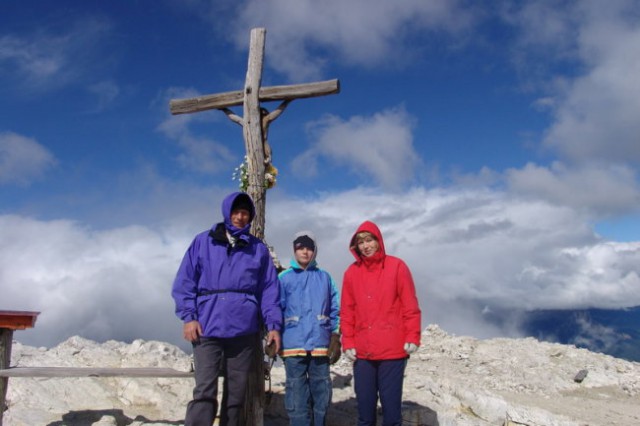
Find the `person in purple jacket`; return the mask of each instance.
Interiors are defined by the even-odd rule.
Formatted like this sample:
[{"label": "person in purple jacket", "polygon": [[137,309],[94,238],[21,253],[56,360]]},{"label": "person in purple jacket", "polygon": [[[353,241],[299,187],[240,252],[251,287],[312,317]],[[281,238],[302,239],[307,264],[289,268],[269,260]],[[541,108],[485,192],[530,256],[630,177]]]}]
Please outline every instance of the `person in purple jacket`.
[{"label": "person in purple jacket", "polygon": [[195,380],[193,398],[187,406],[185,426],[210,425],[214,422],[218,407],[218,379],[222,365],[226,363],[225,389],[226,393],[221,409],[220,424],[231,426],[239,425],[252,358],[259,342],[258,334],[263,326],[268,330],[267,345],[274,343],[276,352],[280,350],[282,318],[277,273],[267,247],[258,239],[249,233],[251,222],[255,215],[254,204],[247,193],[236,192],[227,196],[222,203],[223,222],[217,224],[210,230],[198,234],[188,248],[177,273],[172,290],[177,315],[184,323],[183,330],[185,339],[192,342],[194,354]]}]

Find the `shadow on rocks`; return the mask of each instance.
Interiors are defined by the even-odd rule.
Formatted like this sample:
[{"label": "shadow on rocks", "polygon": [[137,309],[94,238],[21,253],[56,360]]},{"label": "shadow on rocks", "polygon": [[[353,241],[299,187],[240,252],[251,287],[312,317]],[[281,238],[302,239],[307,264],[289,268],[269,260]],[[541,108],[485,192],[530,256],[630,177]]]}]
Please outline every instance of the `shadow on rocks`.
[{"label": "shadow on rocks", "polygon": [[402,406],[403,425],[430,426],[439,426],[437,412],[428,407],[412,401],[403,401]]},{"label": "shadow on rocks", "polygon": [[[412,401],[403,401],[402,407],[403,425],[412,426],[440,426],[438,419],[437,412],[428,407]],[[355,398],[351,397],[349,399],[332,403],[327,414],[327,424],[333,426],[352,426],[357,418],[357,403]],[[274,393],[264,411],[264,426],[289,426],[289,421],[284,405],[284,395],[280,393]],[[378,417],[381,419],[383,415],[379,407]]]},{"label": "shadow on rocks", "polygon": [[184,421],[154,420],[148,419],[143,416],[137,416],[133,419],[125,415],[121,409],[105,409],[103,410],[91,410],[71,411],[63,415],[61,420],[49,423],[45,426],[94,426],[98,425],[111,426],[127,426],[135,422],[140,423],[175,425],[182,425]]},{"label": "shadow on rocks", "polygon": [[274,392],[270,396],[264,409],[264,426],[289,426],[289,420],[284,407],[284,394]]}]

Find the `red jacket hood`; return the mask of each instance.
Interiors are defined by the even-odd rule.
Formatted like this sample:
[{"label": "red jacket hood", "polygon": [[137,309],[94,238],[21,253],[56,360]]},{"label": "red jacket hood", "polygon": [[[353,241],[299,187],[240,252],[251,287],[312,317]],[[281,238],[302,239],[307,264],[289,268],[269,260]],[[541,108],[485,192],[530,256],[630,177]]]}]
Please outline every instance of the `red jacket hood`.
[{"label": "red jacket hood", "polygon": [[[370,221],[364,221],[358,228],[353,235],[350,242],[350,250],[353,255],[358,263],[363,261],[365,259],[369,259],[374,262],[382,261],[386,256],[386,252],[381,232],[376,224]],[[356,241],[355,243],[356,235],[361,232],[368,232],[372,234],[377,240],[379,244],[379,251],[370,258],[364,258],[359,255],[356,249]]]}]

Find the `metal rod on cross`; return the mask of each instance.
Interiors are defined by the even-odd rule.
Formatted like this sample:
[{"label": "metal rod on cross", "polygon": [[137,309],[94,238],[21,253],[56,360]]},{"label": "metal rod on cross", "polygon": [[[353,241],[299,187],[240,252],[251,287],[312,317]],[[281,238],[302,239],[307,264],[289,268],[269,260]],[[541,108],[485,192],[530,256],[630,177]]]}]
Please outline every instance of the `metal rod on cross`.
[{"label": "metal rod on cross", "polygon": [[[192,113],[215,109],[221,110],[233,121],[242,126],[247,160],[248,184],[247,192],[255,202],[256,215],[252,223],[252,234],[263,240],[265,233],[266,188],[265,181],[265,168],[271,163],[271,151],[267,137],[269,124],[280,115],[291,101],[298,99],[316,97],[339,93],[340,87],[338,79],[303,84],[265,87],[261,88],[265,43],[266,28],[255,28],[251,30],[248,64],[244,90],[202,96],[194,98],[169,101],[171,114],[181,114]],[[261,344],[254,360],[254,368],[248,386],[248,391],[244,411],[246,418],[244,424],[252,426],[259,426],[263,425],[264,389],[263,351]],[[262,107],[260,102],[280,101],[280,105],[272,113]],[[243,117],[237,115],[228,108],[243,105]]]}]

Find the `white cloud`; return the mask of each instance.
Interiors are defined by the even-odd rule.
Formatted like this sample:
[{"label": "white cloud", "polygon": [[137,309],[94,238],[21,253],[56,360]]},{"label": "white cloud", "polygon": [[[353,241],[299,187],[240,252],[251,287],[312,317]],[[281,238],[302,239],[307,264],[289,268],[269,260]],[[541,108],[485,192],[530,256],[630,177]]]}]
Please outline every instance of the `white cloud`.
[{"label": "white cloud", "polygon": [[345,165],[354,173],[387,187],[397,187],[413,179],[416,168],[421,162],[413,146],[412,119],[403,108],[385,110],[370,117],[355,116],[346,121],[334,116],[328,116],[310,125],[311,132],[315,140],[312,147],[291,162],[294,173],[305,176],[312,176],[317,170],[318,157],[322,156],[338,164]]},{"label": "white cloud", "polygon": [[[400,256],[411,266],[428,322],[445,324],[464,322],[461,318],[469,318],[464,327],[481,330],[473,325],[484,306],[506,309],[536,309],[633,306],[640,304],[640,294],[635,290],[640,283],[634,262],[640,261],[640,243],[615,243],[598,240],[589,225],[590,218],[575,210],[545,202],[518,198],[506,193],[484,190],[432,190],[416,189],[408,192],[392,194],[359,190],[326,195],[317,200],[270,200],[270,217],[278,219],[269,222],[268,236],[283,260],[291,256],[291,237],[296,230],[309,228],[315,231],[319,241],[318,260],[340,283],[344,269],[353,259],[347,248],[350,237],[360,223],[368,219],[378,223],[383,233],[388,252]],[[480,308],[476,313],[470,312],[460,316],[452,307],[468,309],[471,304]]]},{"label": "white cloud", "polygon": [[573,162],[591,162],[640,163],[640,122],[637,118],[640,113],[640,90],[636,76],[640,74],[640,24],[637,18],[637,1],[617,0],[612,2],[586,1],[560,5],[552,1],[531,3],[512,13],[508,19],[517,26],[520,36],[513,49],[524,74],[532,75],[544,69],[543,77],[552,95],[544,97],[543,103],[551,107],[553,122],[544,137],[543,144]]},{"label": "white cloud", "polygon": [[595,49],[601,49],[597,62],[589,72],[572,83],[566,96],[562,97],[554,114],[556,120],[545,136],[544,143],[556,149],[573,160],[597,159],[607,161],[640,163],[640,122],[637,118],[640,113],[640,90],[636,76],[640,74],[640,24],[636,28],[620,32],[605,46],[599,46]]},{"label": "white cloud", "polygon": [[[105,36],[110,30],[110,24],[106,21],[98,19],[87,18],[66,28],[66,32],[55,31],[45,28],[41,28],[30,34],[23,35],[11,34],[0,37],[0,72],[7,77],[19,82],[20,87],[30,91],[47,90],[76,82],[82,76],[88,75],[94,71],[103,69],[109,63],[109,55],[102,54],[99,61],[95,61],[95,56],[101,53],[99,47]],[[99,62],[101,68],[96,68]]]},{"label": "white cloud", "polygon": [[634,210],[640,201],[640,191],[635,170],[627,166],[615,165],[603,165],[591,164],[571,167],[559,162],[555,162],[549,167],[540,166],[530,163],[521,169],[510,169],[506,171],[507,183],[513,192],[538,199],[546,200],[551,203],[569,206],[579,209],[584,208],[603,215],[619,213]]},{"label": "white cloud", "polygon": [[501,18],[516,28],[517,32],[514,40],[515,44],[512,52],[516,65],[527,65],[519,61],[526,60],[527,56],[534,55],[547,55],[546,61],[553,59],[569,60],[576,57],[576,33],[575,29],[578,24],[581,15],[572,9],[572,4],[559,4],[552,0],[542,0],[535,2],[514,3],[504,2],[499,11]]},{"label": "white cloud", "polygon": [[[640,305],[638,267],[640,260],[640,243],[615,243],[598,240],[588,225],[588,218],[570,209],[547,203],[514,198],[504,193],[490,191],[434,190],[417,189],[404,193],[384,193],[377,190],[356,190],[324,195],[316,199],[290,199],[275,191],[268,199],[267,239],[285,265],[291,256],[292,235],[301,229],[313,229],[318,239],[318,260],[340,286],[343,272],[353,259],[348,250],[348,241],[359,224],[368,219],[379,223],[388,252],[405,260],[412,270],[426,323],[438,323],[449,331],[485,337],[514,332],[511,323],[500,329],[482,321],[483,307],[506,309],[617,307]],[[97,340],[110,338],[124,340],[135,338],[160,339],[180,344],[179,322],[174,316],[170,287],[182,255],[195,233],[220,219],[220,213],[203,204],[197,206],[201,223],[184,223],[184,216],[172,216],[153,228],[132,226],[97,231],[69,221],[43,221],[15,216],[0,216],[0,286],[4,308],[43,311],[36,328],[23,338],[38,344],[52,344],[76,333]]]},{"label": "white cloud", "polygon": [[399,2],[391,2],[384,0],[356,0],[352,1],[332,0],[321,2],[309,0],[280,0],[268,2],[251,0],[238,5],[239,16],[235,22],[234,39],[238,47],[243,50],[247,48],[249,29],[258,26],[267,27],[267,49],[270,66],[286,74],[293,80],[318,79],[330,55],[336,55],[341,63],[368,67],[381,66],[397,66],[408,62],[412,56],[419,52],[424,43],[410,42],[412,36],[434,32],[455,33],[467,27],[472,19],[469,12],[459,7],[457,1],[433,0],[411,0]]},{"label": "white cloud", "polygon": [[94,109],[94,112],[100,112],[109,107],[121,94],[120,87],[114,81],[106,80],[90,85],[87,90],[97,98],[97,104]]},{"label": "white cloud", "polygon": [[164,235],[157,231],[135,226],[96,232],[69,221],[42,221],[14,216],[0,216],[2,239],[0,246],[1,280],[4,308],[41,311],[41,315],[31,337],[47,345],[55,343],[66,336],[81,335],[103,340],[111,338],[128,339],[143,335],[166,340],[174,340],[177,325],[172,317],[172,303],[169,291],[172,276],[190,239],[176,235]]},{"label": "white cloud", "polygon": [[595,324],[586,316],[580,316],[576,318],[577,325],[580,327],[580,334],[570,342],[580,347],[584,347],[599,351],[606,353],[611,351],[616,346],[620,344],[621,340],[625,339],[625,335],[622,335],[612,327],[607,327],[599,324]]},{"label": "white cloud", "polygon": [[37,42],[28,41],[14,36],[5,36],[0,39],[0,61],[7,63],[14,63],[19,71],[24,73],[32,79],[38,80],[45,79],[59,72],[63,65],[63,60],[55,49],[50,49],[41,45]]},{"label": "white cloud", "polygon": [[13,183],[21,185],[29,184],[33,180],[38,178],[57,163],[54,155],[43,146],[33,139],[10,132],[0,133],[0,184],[6,184]]},{"label": "white cloud", "polygon": [[[183,169],[209,174],[213,174],[227,168],[229,164],[235,162],[235,157],[225,145],[209,138],[194,136],[192,128],[193,124],[197,122],[210,121],[213,114],[191,114],[167,115],[163,122],[156,128],[169,138],[175,140],[183,151],[175,159]],[[199,95],[195,89],[175,88],[169,88],[162,94],[157,102],[165,108],[170,99],[185,99],[195,97]]]},{"label": "white cloud", "polygon": [[178,162],[184,169],[206,173],[216,173],[227,168],[229,163],[233,161],[234,157],[228,148],[210,139],[196,137],[188,135],[182,135],[179,139],[179,144],[185,151],[177,157]]}]

